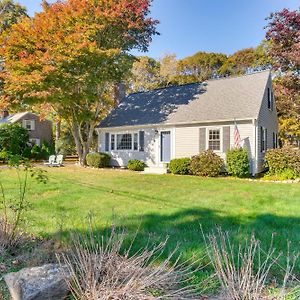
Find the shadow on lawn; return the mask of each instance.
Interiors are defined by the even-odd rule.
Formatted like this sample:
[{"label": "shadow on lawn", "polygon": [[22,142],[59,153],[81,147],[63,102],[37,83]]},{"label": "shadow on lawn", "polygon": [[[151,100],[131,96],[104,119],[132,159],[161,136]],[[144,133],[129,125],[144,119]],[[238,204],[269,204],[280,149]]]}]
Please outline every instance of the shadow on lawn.
[{"label": "shadow on lawn", "polygon": [[[117,218],[113,221],[115,228],[124,229],[132,237],[138,231],[132,250],[137,252],[140,248],[153,243],[158,243],[163,241],[168,237],[166,249],[166,254],[178,246],[178,251],[183,254],[183,258],[188,258],[194,255],[199,258],[203,257],[205,252],[205,245],[202,233],[207,234],[218,227],[225,231],[229,232],[232,241],[236,244],[245,242],[254,233],[257,239],[261,241],[261,244],[264,250],[268,250],[274,236],[273,245],[276,249],[276,253],[283,252],[284,254],[280,262],[285,268],[286,258],[286,254],[288,250],[287,241],[291,241],[290,250],[295,252],[300,251],[300,218],[288,217],[282,217],[269,214],[264,214],[247,218],[243,217],[224,217],[217,211],[206,209],[187,209],[170,215],[154,213],[137,216],[135,217]],[[109,225],[105,227],[93,229],[96,235],[108,235],[112,227]],[[64,237],[69,236],[70,231],[60,232]],[[76,231],[84,234],[88,232],[88,231]],[[300,274],[300,265],[296,271]]]}]

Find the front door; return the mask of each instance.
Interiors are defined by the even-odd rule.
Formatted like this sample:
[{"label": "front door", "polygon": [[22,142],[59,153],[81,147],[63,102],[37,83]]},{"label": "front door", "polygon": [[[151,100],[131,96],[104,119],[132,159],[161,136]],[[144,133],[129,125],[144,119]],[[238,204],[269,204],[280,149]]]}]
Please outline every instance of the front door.
[{"label": "front door", "polygon": [[161,162],[170,162],[171,154],[171,136],[170,131],[162,131],[161,134]]}]

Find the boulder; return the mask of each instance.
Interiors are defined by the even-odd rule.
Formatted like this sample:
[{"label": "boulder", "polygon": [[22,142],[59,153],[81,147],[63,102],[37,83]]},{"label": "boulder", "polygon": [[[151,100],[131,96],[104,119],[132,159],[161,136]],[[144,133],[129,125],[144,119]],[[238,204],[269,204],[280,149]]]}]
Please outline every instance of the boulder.
[{"label": "boulder", "polygon": [[66,267],[55,264],[49,264],[39,267],[29,268],[25,268],[19,271],[20,272],[10,273],[4,276],[4,279],[9,289],[11,296],[13,300],[58,300],[65,299],[69,292],[66,282],[66,280],[70,279],[70,274]]}]

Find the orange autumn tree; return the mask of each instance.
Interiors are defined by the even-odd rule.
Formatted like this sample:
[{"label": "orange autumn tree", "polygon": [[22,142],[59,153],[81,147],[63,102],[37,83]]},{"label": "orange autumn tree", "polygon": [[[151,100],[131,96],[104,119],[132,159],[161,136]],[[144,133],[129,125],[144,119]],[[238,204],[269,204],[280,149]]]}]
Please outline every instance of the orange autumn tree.
[{"label": "orange autumn tree", "polygon": [[67,0],[57,2],[53,4],[43,3],[43,11],[30,19],[25,19],[13,26],[8,35],[2,35],[0,54],[5,60],[5,72],[1,73],[5,81],[5,91],[9,96],[11,105],[16,105],[24,107],[48,104],[60,117],[66,121],[73,135],[81,166],[85,164],[87,155],[91,145],[95,127],[101,119],[110,111],[114,104],[113,95],[113,86],[124,79],[130,70],[133,60],[130,50],[135,49],[146,52],[153,35],[157,34],[155,27],[158,22],[148,17],[151,0]]}]

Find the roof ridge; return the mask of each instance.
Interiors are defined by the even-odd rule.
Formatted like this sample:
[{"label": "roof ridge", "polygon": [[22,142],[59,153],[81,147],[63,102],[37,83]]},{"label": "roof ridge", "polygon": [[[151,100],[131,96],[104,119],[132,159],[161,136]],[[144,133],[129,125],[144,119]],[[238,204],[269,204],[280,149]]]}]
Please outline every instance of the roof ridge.
[{"label": "roof ridge", "polygon": [[229,76],[225,77],[216,78],[212,78],[202,81],[190,83],[176,84],[157,88],[146,91],[134,92],[127,95],[127,97],[133,95],[139,94],[143,94],[150,93],[156,91],[167,89],[179,87],[193,85],[198,85],[202,84],[206,82],[213,81],[218,81],[231,79],[240,78],[248,76],[255,75],[259,73],[263,73],[266,72],[270,73],[272,71],[269,69],[265,70],[257,71],[250,73],[242,74]]}]

